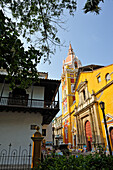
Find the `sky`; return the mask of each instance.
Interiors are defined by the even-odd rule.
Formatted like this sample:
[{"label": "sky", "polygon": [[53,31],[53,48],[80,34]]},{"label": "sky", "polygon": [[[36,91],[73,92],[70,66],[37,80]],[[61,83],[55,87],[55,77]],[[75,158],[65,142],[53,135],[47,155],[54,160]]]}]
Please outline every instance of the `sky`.
[{"label": "sky", "polygon": [[[43,60],[38,66],[38,71],[47,72],[48,72],[48,78],[51,79],[56,79],[60,80],[61,79],[63,60],[66,59],[68,52],[69,47],[69,43],[71,43],[73,50],[75,54],[80,60],[83,66],[91,64],[105,65],[104,66],[108,65],[113,64],[113,0],[104,0],[106,1],[99,6],[101,6],[101,10],[99,15],[97,15],[93,13],[84,14],[83,10],[82,10],[84,6],[85,0],[79,0],[76,12],[74,17],[70,16],[66,13],[66,18],[67,22],[65,24],[65,28],[67,28],[67,31],[61,30],[59,30],[59,35],[62,41],[65,41],[65,46],[67,47],[58,47],[54,56],[52,56],[51,60],[51,64],[47,63],[43,63]],[[56,115],[59,116],[62,112],[61,103],[62,99],[61,84],[60,86],[60,112]]]}]

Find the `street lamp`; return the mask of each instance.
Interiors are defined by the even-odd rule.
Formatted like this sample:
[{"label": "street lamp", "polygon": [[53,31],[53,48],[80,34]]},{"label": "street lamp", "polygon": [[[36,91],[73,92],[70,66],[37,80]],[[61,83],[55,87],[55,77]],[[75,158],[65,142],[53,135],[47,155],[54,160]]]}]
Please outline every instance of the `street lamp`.
[{"label": "street lamp", "polygon": [[100,103],[101,104],[99,104],[102,111],[105,109],[105,104],[102,100]]},{"label": "street lamp", "polygon": [[112,155],[112,152],[110,144],[108,132],[106,120],[105,115],[104,108],[105,110],[105,104],[102,100],[99,104],[101,109],[103,113],[104,122],[105,126],[106,133],[108,144],[110,155]]},{"label": "street lamp", "polygon": [[53,147],[54,145],[54,137],[55,137],[54,133],[55,127],[52,127],[53,135]]}]

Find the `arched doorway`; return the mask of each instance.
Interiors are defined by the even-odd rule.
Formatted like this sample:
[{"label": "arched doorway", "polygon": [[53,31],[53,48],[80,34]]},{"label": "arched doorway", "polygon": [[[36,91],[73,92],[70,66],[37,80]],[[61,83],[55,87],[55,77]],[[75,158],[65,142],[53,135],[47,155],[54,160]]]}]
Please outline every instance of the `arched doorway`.
[{"label": "arched doorway", "polygon": [[92,139],[92,135],[90,122],[88,121],[86,121],[85,126],[86,139],[87,145],[87,150],[90,151],[91,151],[92,147],[91,145]]},{"label": "arched doorway", "polygon": [[112,149],[113,151],[113,127],[110,127],[109,132],[110,132],[110,136]]}]

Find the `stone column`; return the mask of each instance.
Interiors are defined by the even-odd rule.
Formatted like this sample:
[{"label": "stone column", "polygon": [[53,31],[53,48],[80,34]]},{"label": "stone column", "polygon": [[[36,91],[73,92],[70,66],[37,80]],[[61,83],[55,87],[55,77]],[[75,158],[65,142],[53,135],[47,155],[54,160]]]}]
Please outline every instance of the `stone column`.
[{"label": "stone column", "polygon": [[101,122],[98,108],[98,104],[96,102],[94,106],[93,104],[93,110],[95,119],[93,120],[95,120],[96,128],[96,134],[95,134],[97,138],[97,143],[103,143],[104,144],[103,134],[102,131],[101,126]]},{"label": "stone column", "polygon": [[77,137],[76,135],[77,139],[77,143],[76,146],[78,146],[79,140],[79,133],[78,124],[78,120],[77,116],[75,116],[76,126],[76,133]]},{"label": "stone column", "polygon": [[32,163],[31,168],[37,167],[37,163],[39,162],[40,164],[41,156],[41,141],[43,140],[43,136],[42,138],[40,131],[39,133],[39,127],[36,127],[36,131],[37,130],[31,138],[33,140],[33,144],[32,157]]},{"label": "stone column", "polygon": [[84,130],[83,123],[83,119],[81,117],[81,137],[82,149],[85,142],[84,141]]},{"label": "stone column", "polygon": [[79,136],[79,144],[78,142],[80,148],[81,144],[81,126],[80,121],[80,117],[78,117],[78,124]]},{"label": "stone column", "polygon": [[94,110],[92,105],[91,111],[93,123],[94,130],[93,139],[94,145],[94,149],[96,147],[97,137],[97,127],[95,117],[95,115]]},{"label": "stone column", "polygon": [[79,129],[80,135],[80,145],[82,148],[82,129],[81,125],[82,127],[81,122],[81,118],[79,116],[79,127],[80,131]]}]

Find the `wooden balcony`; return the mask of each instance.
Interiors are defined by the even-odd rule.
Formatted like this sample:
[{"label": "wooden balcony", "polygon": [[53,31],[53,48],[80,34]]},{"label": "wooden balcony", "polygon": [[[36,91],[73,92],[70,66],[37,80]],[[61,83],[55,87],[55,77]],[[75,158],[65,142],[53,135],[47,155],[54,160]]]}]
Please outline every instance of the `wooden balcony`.
[{"label": "wooden balcony", "polygon": [[[10,83],[6,80],[4,82],[4,80],[6,76],[4,75],[0,75],[0,81],[2,89],[1,88],[0,106],[0,112],[4,111],[9,112],[22,112],[39,113],[43,116],[43,120],[42,124],[49,124],[59,111],[59,88],[61,81],[59,80],[43,79],[39,79],[39,81],[35,82],[35,80],[33,80],[33,83],[30,90],[31,90],[30,98],[29,100],[29,95],[27,94],[25,89],[21,89],[21,90],[16,88],[11,92],[9,92],[8,97],[4,97],[5,92],[6,88],[5,90],[6,86]],[[44,100],[40,100],[36,99],[33,98],[34,90],[37,87],[43,87],[44,89]],[[56,102],[55,100],[56,94],[58,94],[58,98]],[[19,84],[19,82],[16,83]]]},{"label": "wooden balcony", "polygon": [[27,108],[34,108],[38,109],[38,108],[42,109],[40,108],[47,109],[59,109],[59,106],[58,101],[53,101],[55,102],[41,100],[33,99],[22,99],[18,98],[20,99],[16,98],[2,97],[0,100],[0,106],[16,107]]},{"label": "wooden balcony", "polygon": [[54,117],[57,113],[59,110],[59,101],[55,101],[51,102],[52,101],[47,101],[35,99],[30,99],[20,98],[22,99],[7,97],[1,97],[0,100],[0,111],[5,111],[10,112],[8,111],[17,112],[28,112],[33,113],[31,112],[37,113],[41,113],[43,117],[43,124],[49,124]]}]

